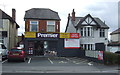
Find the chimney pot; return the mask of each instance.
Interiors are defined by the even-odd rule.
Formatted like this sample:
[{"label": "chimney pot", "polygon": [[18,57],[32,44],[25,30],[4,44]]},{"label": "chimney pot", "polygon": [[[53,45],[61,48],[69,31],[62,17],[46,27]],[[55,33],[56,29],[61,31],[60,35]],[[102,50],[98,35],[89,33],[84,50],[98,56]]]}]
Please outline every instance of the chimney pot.
[{"label": "chimney pot", "polygon": [[13,7],[12,12],[12,16],[13,20],[16,20],[16,11]]},{"label": "chimney pot", "polygon": [[72,15],[72,20],[75,21],[75,12],[73,8]]}]

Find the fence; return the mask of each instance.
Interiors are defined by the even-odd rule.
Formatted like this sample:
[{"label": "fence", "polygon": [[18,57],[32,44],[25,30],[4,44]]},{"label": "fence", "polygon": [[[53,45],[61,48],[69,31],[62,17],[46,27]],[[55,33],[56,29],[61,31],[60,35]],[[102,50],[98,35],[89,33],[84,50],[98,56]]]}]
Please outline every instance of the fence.
[{"label": "fence", "polygon": [[104,61],[104,51],[95,51],[89,50],[85,50],[85,57],[92,61],[103,63]]}]

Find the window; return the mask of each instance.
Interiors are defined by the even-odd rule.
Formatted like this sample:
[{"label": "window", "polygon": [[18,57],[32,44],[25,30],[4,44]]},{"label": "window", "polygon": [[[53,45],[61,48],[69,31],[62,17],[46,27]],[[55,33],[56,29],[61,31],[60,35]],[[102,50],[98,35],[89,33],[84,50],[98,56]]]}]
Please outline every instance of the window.
[{"label": "window", "polygon": [[4,43],[4,39],[1,37],[0,38],[0,42],[3,43]]},{"label": "window", "polygon": [[37,32],[38,30],[38,21],[30,21],[30,31]]},{"label": "window", "polygon": [[105,29],[100,29],[100,37],[105,37]]},{"label": "window", "polygon": [[55,32],[55,21],[47,21],[47,32]]},{"label": "window", "polygon": [[84,27],[82,28],[81,28],[80,32],[81,30],[80,34],[81,32],[81,37],[89,37],[93,36],[93,28],[91,27]]},{"label": "window", "polygon": [[81,44],[81,48],[84,50],[94,50],[94,45],[92,44]]},{"label": "window", "polygon": [[83,28],[81,28],[81,36],[83,36]]},{"label": "window", "polygon": [[0,21],[0,28],[3,28],[3,22],[1,18]]},{"label": "window", "polygon": [[4,38],[2,36],[2,31],[0,31],[0,42],[3,43],[4,43],[3,40]]}]

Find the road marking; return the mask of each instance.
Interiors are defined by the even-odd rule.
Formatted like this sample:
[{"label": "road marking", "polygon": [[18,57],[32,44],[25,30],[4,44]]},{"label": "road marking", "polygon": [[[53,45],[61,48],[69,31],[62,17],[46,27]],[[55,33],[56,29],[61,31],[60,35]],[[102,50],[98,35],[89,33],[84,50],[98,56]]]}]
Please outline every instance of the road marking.
[{"label": "road marking", "polygon": [[54,63],[52,62],[54,61],[50,60],[50,58],[47,59],[49,60],[52,65]]},{"label": "road marking", "polygon": [[65,63],[66,64],[68,62],[61,61],[58,63]]},{"label": "road marking", "polygon": [[2,64],[6,62],[7,61],[9,60],[7,59],[3,61]]},{"label": "road marking", "polygon": [[30,63],[32,58],[29,58],[28,65]]},{"label": "road marking", "polygon": [[87,64],[90,66],[94,65],[90,62]]}]

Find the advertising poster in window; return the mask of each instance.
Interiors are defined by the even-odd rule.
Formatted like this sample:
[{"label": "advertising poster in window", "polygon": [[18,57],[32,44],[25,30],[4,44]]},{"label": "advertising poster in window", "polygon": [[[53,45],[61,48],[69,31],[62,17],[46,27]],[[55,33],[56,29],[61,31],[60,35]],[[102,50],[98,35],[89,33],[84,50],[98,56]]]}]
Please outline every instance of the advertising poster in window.
[{"label": "advertising poster in window", "polygon": [[69,49],[70,48],[71,49],[75,49],[80,48],[80,39],[64,39],[64,48]]}]

